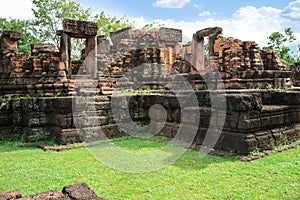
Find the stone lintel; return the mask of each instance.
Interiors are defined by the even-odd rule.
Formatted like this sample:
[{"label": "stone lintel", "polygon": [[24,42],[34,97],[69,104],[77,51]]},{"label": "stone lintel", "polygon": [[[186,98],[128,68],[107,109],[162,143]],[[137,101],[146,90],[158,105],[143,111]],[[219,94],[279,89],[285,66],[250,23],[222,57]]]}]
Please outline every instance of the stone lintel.
[{"label": "stone lintel", "polygon": [[220,27],[211,27],[207,28],[197,31],[196,34],[199,37],[205,37],[209,36],[218,35],[222,33],[223,31],[224,30]]},{"label": "stone lintel", "polygon": [[159,38],[160,40],[164,42],[174,42],[174,43],[178,42],[182,42],[182,30],[178,29],[175,29],[162,27],[162,28],[159,29],[159,34],[158,32]]},{"label": "stone lintel", "polygon": [[19,31],[13,30],[7,30],[3,32],[1,36],[1,39],[5,37],[7,37],[11,39],[12,40],[19,41],[17,40],[21,39],[21,33]]},{"label": "stone lintel", "polygon": [[91,37],[96,36],[98,31],[98,27],[97,23],[93,22],[82,21],[76,20],[64,19],[63,22],[63,31],[68,34],[72,37],[77,38],[87,38]]}]

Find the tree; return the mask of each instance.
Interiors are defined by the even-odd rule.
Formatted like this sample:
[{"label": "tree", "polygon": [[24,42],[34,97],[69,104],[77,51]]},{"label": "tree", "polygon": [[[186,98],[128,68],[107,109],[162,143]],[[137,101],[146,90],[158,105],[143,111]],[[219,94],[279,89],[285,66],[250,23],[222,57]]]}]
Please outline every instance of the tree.
[{"label": "tree", "polygon": [[[262,48],[265,49],[271,49],[275,50],[279,53],[280,57],[283,61],[288,67],[295,62],[299,61],[300,59],[300,57],[292,55],[291,53],[292,53],[290,48],[288,45],[296,40],[296,38],[292,29],[289,27],[290,28],[285,28],[284,33],[278,32],[274,32],[268,37],[269,43],[268,41],[268,46]],[[298,46],[298,51],[300,50],[300,46]]]},{"label": "tree", "polygon": [[[133,25],[124,17],[119,19],[114,16],[112,17],[102,12],[100,14],[92,15],[91,8],[84,9],[80,4],[72,0],[32,0],[35,7],[32,10],[35,17],[35,23],[38,27],[37,32],[38,36],[41,40],[53,43],[57,46],[59,46],[60,41],[58,36],[56,34],[56,30],[61,29],[62,22],[64,18],[78,20],[93,21],[97,22],[99,29],[99,34],[103,34],[109,36],[110,32],[116,31],[129,26],[132,27]],[[73,42],[74,43],[73,48],[74,46],[73,52],[77,58],[80,56],[81,50],[83,47],[83,41],[79,39],[74,39]]]},{"label": "tree", "polygon": [[[56,35],[56,31],[62,28],[62,22],[65,18],[77,20],[88,20],[91,15],[91,8],[83,9],[81,5],[71,0],[32,0],[35,7],[32,10],[35,17],[35,24],[38,28],[36,33],[41,41],[45,42],[54,43],[58,48],[60,43],[60,38]],[[73,42],[74,43],[72,51],[75,58],[79,58],[81,53],[81,49],[83,48],[83,41],[78,39],[74,39]]]},{"label": "tree", "polygon": [[16,30],[21,32],[22,36],[22,38],[18,41],[18,45],[19,51],[23,52],[28,55],[30,55],[31,51],[31,47],[30,45],[35,42],[40,42],[34,34],[35,32],[35,28],[32,21],[30,20],[10,19],[4,18],[0,18],[0,32],[2,32],[6,30]]},{"label": "tree", "polygon": [[35,17],[35,25],[38,26],[37,33],[36,33],[41,40],[48,42],[52,42],[58,46],[60,41],[58,36],[56,34],[56,30],[61,29],[62,21],[65,18],[79,20],[88,20],[91,15],[91,9],[82,9],[81,5],[71,0],[32,0],[35,7],[32,10]]},{"label": "tree", "polygon": [[131,22],[124,16],[120,18],[115,17],[117,16],[110,17],[112,16],[106,15],[103,11],[99,14],[97,14],[91,19],[96,22],[97,22],[98,26],[98,34],[105,35],[109,37],[110,36],[110,32],[114,32],[124,28],[131,27],[133,28],[134,26],[132,22]]},{"label": "tree", "polygon": [[147,31],[153,30],[157,30],[165,25],[160,23],[153,21],[149,23],[144,25],[142,28],[142,30]]}]

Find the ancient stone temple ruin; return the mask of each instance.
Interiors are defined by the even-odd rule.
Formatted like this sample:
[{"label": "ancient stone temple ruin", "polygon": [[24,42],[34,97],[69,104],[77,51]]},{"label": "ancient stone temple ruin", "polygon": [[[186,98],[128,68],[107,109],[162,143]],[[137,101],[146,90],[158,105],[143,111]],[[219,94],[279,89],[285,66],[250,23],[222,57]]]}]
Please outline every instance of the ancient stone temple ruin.
[{"label": "ancient stone temple ruin", "polygon": [[[133,121],[139,124],[146,124],[153,120],[159,122],[160,117],[149,119],[149,108],[155,104],[162,104],[168,113],[160,134],[173,137],[183,121],[193,124],[199,124],[194,142],[201,145],[206,138],[208,129],[218,125],[218,117],[223,116],[225,120],[220,126],[222,131],[214,148],[248,153],[255,149],[270,149],[276,145],[288,141],[293,141],[300,138],[300,93],[297,88],[300,79],[298,62],[289,71],[274,50],[261,50],[254,41],[243,41],[231,37],[227,38],[222,36],[222,28],[218,27],[204,29],[195,33],[188,44],[182,44],[182,31],[178,29],[164,28],[149,31],[135,30],[128,28],[111,33],[109,38],[97,34],[97,23],[65,19],[63,23],[63,30],[58,30],[57,35],[61,38],[60,48],[50,44],[35,43],[31,45],[31,56],[18,51],[17,41],[22,37],[20,32],[11,30],[3,32],[0,39],[1,50],[0,61],[0,139],[22,137],[29,141],[52,139],[61,144],[80,142],[92,134],[95,139],[100,129],[109,137],[123,136],[127,133],[120,128],[113,115],[113,98],[117,98],[120,104],[130,97],[128,108]],[[199,121],[195,122],[191,119],[183,119],[182,109],[176,99],[178,96],[190,98],[185,91],[170,92],[169,87],[181,88],[181,82],[176,78],[180,76],[187,80],[198,100],[198,107],[189,107],[184,109],[201,113]],[[82,51],[81,59],[75,61],[72,57],[72,38],[79,38],[85,41],[85,47]],[[222,110],[212,100],[215,94],[226,103]],[[208,38],[208,52],[205,47],[205,38]],[[154,77],[163,78],[163,81],[157,82]],[[123,78],[130,73],[134,78]],[[214,115],[212,110],[218,110],[218,116]],[[136,94],[136,90],[145,92]],[[91,119],[97,123],[89,123]],[[139,66],[139,71],[134,70]]]}]

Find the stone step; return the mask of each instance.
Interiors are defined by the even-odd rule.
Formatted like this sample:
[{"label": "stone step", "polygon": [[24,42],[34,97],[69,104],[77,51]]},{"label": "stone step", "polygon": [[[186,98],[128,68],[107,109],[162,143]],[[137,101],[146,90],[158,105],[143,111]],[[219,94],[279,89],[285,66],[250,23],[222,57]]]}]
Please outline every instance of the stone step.
[{"label": "stone step", "polygon": [[76,102],[76,100],[75,99],[73,107],[73,111],[76,112],[81,113],[87,111],[107,111],[111,110],[111,103],[109,102],[97,102],[97,100],[92,101],[88,102],[89,101],[84,101]]},{"label": "stone step", "polygon": [[83,113],[90,116],[94,116],[105,117],[109,119],[112,118],[112,111],[110,110],[86,110],[88,111],[83,111]]},{"label": "stone step", "polygon": [[95,79],[90,76],[91,75],[86,75],[78,74],[76,75],[71,75],[71,80],[80,79]]},{"label": "stone step", "polygon": [[102,140],[108,138],[116,137],[120,137],[125,135],[125,133],[120,130],[117,125],[113,124],[109,124],[107,125],[92,127],[77,128],[69,129],[54,128],[53,130],[55,131],[56,137],[56,141],[60,144],[66,144],[84,142],[92,142],[98,140]]},{"label": "stone step", "polygon": [[115,88],[109,87],[101,87],[101,93],[104,95],[111,95],[115,92]]},{"label": "stone step", "polygon": [[76,119],[76,123],[78,123],[75,125],[82,127],[91,127],[107,125],[113,121],[110,121],[108,117],[102,116],[88,116],[88,115],[84,117],[78,117],[80,118]]}]

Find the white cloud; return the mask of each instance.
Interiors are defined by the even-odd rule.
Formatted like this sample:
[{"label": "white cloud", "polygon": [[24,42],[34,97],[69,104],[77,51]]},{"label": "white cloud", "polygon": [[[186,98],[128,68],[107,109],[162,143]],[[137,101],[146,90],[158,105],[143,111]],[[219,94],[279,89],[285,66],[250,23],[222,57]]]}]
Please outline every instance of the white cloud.
[{"label": "white cloud", "polygon": [[194,6],[193,4],[194,8],[198,9],[202,9],[204,7],[202,5],[198,4],[194,4]]},{"label": "white cloud", "polygon": [[[258,8],[250,6],[246,6],[238,9],[230,18],[224,19],[215,19],[211,17],[207,19],[203,20],[191,21],[175,21],[171,19],[165,20],[157,19],[156,22],[164,24],[166,27],[182,29],[185,41],[190,41],[193,34],[199,30],[209,27],[213,27],[218,26],[223,28],[223,35],[226,37],[234,37],[246,41],[255,41],[261,46],[267,45],[267,38],[272,32],[277,31],[283,31],[287,27],[292,27],[295,33],[300,32],[300,26],[296,20],[292,20],[286,17],[283,12],[284,12],[285,8],[282,10],[270,7],[262,7]],[[135,18],[139,20],[139,24],[148,23],[144,18]],[[298,39],[298,43],[300,40],[300,35],[295,34]]]},{"label": "white cloud", "polygon": [[10,0],[6,3],[2,3],[0,7],[0,17],[3,18],[7,18],[11,17],[12,18],[25,19],[29,19],[34,17],[32,13],[31,9],[33,6],[32,1],[30,0]]},{"label": "white cloud", "polygon": [[190,0],[156,0],[156,1],[153,5],[154,7],[169,8],[183,8],[186,4],[190,2]]},{"label": "white cloud", "polygon": [[198,14],[200,17],[206,17],[211,16],[214,14],[212,12],[208,11],[204,11]]},{"label": "white cloud", "polygon": [[300,17],[300,0],[296,0],[296,1],[289,3],[289,4],[285,9],[284,11],[285,15],[286,16],[287,16],[293,19],[299,19]]}]

